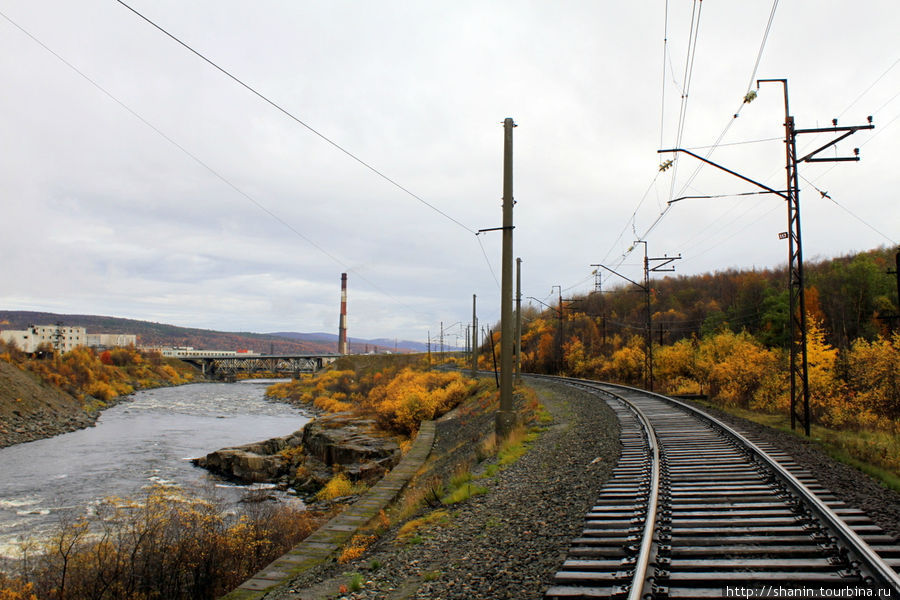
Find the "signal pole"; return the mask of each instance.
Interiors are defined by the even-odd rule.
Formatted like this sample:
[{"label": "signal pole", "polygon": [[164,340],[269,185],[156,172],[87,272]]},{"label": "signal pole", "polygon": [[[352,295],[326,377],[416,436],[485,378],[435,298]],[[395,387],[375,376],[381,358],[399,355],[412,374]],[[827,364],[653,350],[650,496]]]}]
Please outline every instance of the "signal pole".
[{"label": "signal pole", "polygon": [[476,295],[473,293],[472,314],[472,363],[471,368],[473,377],[477,376],[478,364],[478,322],[476,312]]},{"label": "signal pole", "polygon": [[500,406],[496,420],[496,433],[499,438],[505,438],[512,430],[516,421],[516,416],[513,410],[512,396],[514,331],[512,319],[512,279],[513,243],[513,128],[516,126],[512,118],[505,118],[504,123],[503,199],[501,306],[501,349],[500,372]]}]

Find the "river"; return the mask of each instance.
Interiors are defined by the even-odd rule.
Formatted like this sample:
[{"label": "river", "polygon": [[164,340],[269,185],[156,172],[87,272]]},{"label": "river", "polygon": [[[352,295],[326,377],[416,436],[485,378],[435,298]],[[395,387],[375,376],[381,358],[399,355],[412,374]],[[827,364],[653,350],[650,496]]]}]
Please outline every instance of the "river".
[{"label": "river", "polygon": [[135,497],[152,484],[175,484],[187,488],[215,485],[235,499],[244,489],[226,483],[188,461],[218,449],[290,434],[299,429],[309,420],[309,416],[286,404],[265,401],[264,394],[268,382],[204,383],[139,391],[103,413],[93,427],[45,439],[0,449],[0,555],[8,555],[23,536],[37,536],[53,527],[65,511],[83,513],[106,496]]}]

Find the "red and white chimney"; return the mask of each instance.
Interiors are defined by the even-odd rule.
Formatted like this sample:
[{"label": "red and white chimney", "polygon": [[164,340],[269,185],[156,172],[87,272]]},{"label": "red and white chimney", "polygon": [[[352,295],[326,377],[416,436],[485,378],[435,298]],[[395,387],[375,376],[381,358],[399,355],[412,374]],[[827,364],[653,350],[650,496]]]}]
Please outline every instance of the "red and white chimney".
[{"label": "red and white chimney", "polygon": [[341,298],[338,343],[338,354],[348,354],[347,327],[347,274],[342,272],[341,279]]}]

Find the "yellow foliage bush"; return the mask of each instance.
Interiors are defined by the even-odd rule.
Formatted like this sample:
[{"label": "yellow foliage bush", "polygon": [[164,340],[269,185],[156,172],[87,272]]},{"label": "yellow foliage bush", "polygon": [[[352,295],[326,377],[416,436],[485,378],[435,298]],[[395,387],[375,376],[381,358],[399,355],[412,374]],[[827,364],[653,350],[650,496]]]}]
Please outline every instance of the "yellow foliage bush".
[{"label": "yellow foliage bush", "polygon": [[116,397],[129,394],[136,389],[184,383],[192,379],[191,369],[184,364],[179,370],[170,364],[164,364],[158,355],[154,359],[133,348],[118,348],[98,355],[91,347],[77,347],[69,352],[44,359],[30,358],[23,353],[9,354],[15,365],[34,373],[46,382],[82,400],[89,396],[106,403]]},{"label": "yellow foliage bush", "polygon": [[327,412],[341,412],[350,411],[373,416],[381,428],[407,436],[416,433],[421,421],[433,419],[453,408],[478,389],[477,381],[456,373],[424,371],[418,368],[408,367],[389,367],[379,372],[359,374],[351,369],[328,371],[313,378],[276,384],[269,387],[266,393],[269,397],[303,403],[310,403]]},{"label": "yellow foliage bush", "polygon": [[343,549],[338,559],[339,563],[344,564],[360,557],[371,545],[376,539],[375,535],[356,534],[351,539],[347,546]]},{"label": "yellow foliage bush", "polygon": [[18,579],[9,577],[0,572],[0,600],[39,600],[33,592],[34,587],[33,584],[24,582]]},{"label": "yellow foliage bush", "polygon": [[352,483],[343,473],[339,473],[330,479],[326,484],[316,495],[317,500],[322,501],[329,501],[341,497],[359,494],[366,490],[366,485],[359,483]]}]

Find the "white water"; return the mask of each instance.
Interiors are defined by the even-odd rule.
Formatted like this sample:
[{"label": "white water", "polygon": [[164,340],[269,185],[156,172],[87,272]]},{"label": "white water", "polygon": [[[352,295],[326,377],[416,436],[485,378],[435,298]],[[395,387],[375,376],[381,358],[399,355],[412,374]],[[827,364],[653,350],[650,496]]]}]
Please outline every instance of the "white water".
[{"label": "white water", "polygon": [[308,416],[288,405],[266,401],[263,394],[269,381],[231,384],[196,384],[138,392],[103,413],[94,427],[54,437],[0,449],[0,555],[9,555],[21,538],[39,535],[53,527],[67,510],[82,513],[104,498],[111,496],[140,496],[144,488],[154,484],[176,484],[187,488],[214,485],[233,488],[188,461],[224,447],[244,444],[289,434],[301,428],[309,420]]}]

